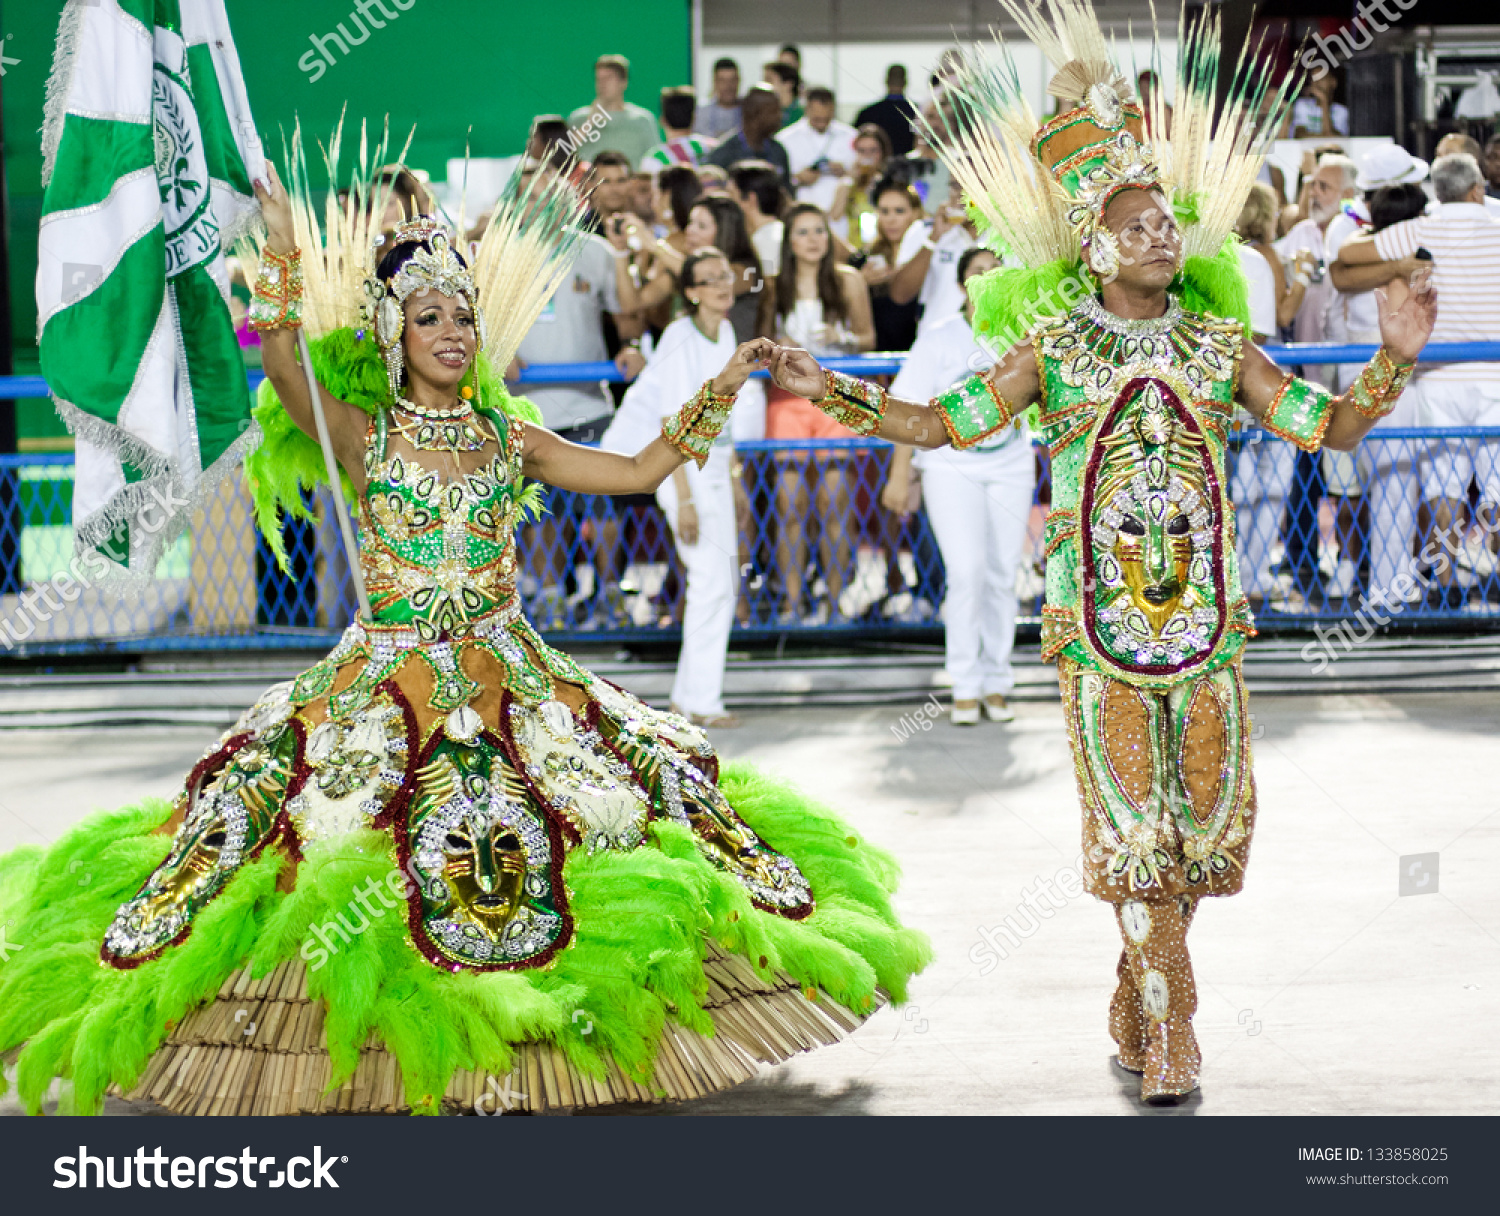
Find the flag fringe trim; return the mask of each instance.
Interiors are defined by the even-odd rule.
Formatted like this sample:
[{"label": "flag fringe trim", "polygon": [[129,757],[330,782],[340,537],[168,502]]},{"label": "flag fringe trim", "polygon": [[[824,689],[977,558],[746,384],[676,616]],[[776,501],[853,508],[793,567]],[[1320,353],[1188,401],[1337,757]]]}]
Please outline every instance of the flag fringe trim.
[{"label": "flag fringe trim", "polygon": [[68,402],[53,398],[59,415],[74,435],[144,470],[144,476],[112,497],[109,504],[74,525],[74,554],[103,548],[119,527],[138,518],[142,508],[161,501],[155,495],[163,493],[186,500],[186,505],[171,514],[136,562],[134,547],[113,572],[120,579],[133,582],[150,581],[166,549],[186,531],[194,515],[214,498],[242,461],[259,446],[264,435],[255,420],[210,466],[202,471],[193,489],[184,496],[172,479],[170,459],[113,424],[102,421]]}]

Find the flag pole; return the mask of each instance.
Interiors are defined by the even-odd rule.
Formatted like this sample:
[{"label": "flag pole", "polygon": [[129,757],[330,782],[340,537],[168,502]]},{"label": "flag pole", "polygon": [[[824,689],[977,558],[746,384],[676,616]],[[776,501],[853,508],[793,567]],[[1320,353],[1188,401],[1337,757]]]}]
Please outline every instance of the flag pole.
[{"label": "flag pole", "polygon": [[310,349],[305,329],[299,326],[297,330],[300,355],[309,391],[318,437],[324,460],[334,507],[347,556],[359,607],[359,618],[365,622],[373,621],[373,616],[359,560],[359,554],[352,525],[342,493],[342,483],[321,398],[321,391],[314,372]]}]

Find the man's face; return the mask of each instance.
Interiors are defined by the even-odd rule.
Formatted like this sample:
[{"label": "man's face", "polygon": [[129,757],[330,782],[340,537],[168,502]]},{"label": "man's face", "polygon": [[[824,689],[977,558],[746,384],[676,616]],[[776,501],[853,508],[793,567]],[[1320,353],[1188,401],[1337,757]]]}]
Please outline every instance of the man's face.
[{"label": "man's face", "polygon": [[813,102],[806,106],[805,115],[811,128],[820,133],[826,131],[833,117],[834,109],[833,105],[825,102]]},{"label": "man's face", "polygon": [[595,68],[596,98],[607,105],[619,103],[624,97],[626,81],[617,69],[607,66]]},{"label": "man's face", "polygon": [[1500,140],[1491,140],[1485,147],[1481,163],[1481,168],[1488,182],[1494,185],[1500,185]]},{"label": "man's face", "polygon": [[1119,247],[1119,267],[1117,282],[1126,287],[1145,290],[1164,290],[1176,275],[1182,256],[1182,237],[1169,205],[1161,192],[1132,189],[1115,196],[1105,212],[1105,225],[1115,237]]},{"label": "man's face", "polygon": [[718,105],[731,106],[737,101],[740,87],[740,79],[738,69],[719,69],[714,75],[714,89]]},{"label": "man's face", "polygon": [[623,210],[629,205],[628,193],[629,173],[622,165],[607,165],[593,168],[590,202],[595,213],[602,216]]},{"label": "man's face", "polygon": [[1317,170],[1310,182],[1309,205],[1310,218],[1321,226],[1326,225],[1337,213],[1342,199],[1354,196],[1353,185],[1346,185],[1345,171],[1340,165],[1322,165]]}]

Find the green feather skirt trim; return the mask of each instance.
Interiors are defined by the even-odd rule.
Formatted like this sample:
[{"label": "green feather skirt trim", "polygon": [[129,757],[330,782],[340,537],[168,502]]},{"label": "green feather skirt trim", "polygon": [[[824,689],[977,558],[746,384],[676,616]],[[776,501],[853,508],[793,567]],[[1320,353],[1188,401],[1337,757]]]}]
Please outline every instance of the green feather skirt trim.
[{"label": "green feather skirt trim", "polygon": [[0,919],[14,948],[0,965],[0,1054],[20,1048],[15,1080],[26,1109],[37,1113],[54,1078],[67,1078],[66,1110],[96,1113],[110,1085],[129,1093],[173,1027],[218,993],[226,978],[245,965],[258,977],[299,958],[307,965],[308,997],[326,1002],[325,1035],[333,1066],[330,1090],[350,1078],[372,1033],[396,1059],[413,1110],[434,1114],[453,1074],[469,1068],[505,1075],[521,1041],[549,1043],[585,1076],[603,1077],[610,1057],[626,1076],[650,1086],[659,1042],[668,1021],[712,1036],[704,962],[710,940],[748,960],[761,976],[782,971],[860,1015],[883,994],[904,1001],[909,978],[931,960],[927,937],[899,924],[890,902],[899,872],[891,856],[861,841],[847,824],[788,785],[739,764],[726,766],[719,783],[730,804],[763,840],[798,863],[817,896],[814,914],[798,922],[755,909],[740,882],[710,864],[685,827],[656,821],[646,844],[629,852],[570,853],[564,869],[575,921],[575,939],[546,966],[532,970],[450,973],[429,964],[414,950],[400,909],[368,917],[368,927],[325,951],[313,931],[358,907],[356,891],[392,873],[389,835],[367,831],[307,847],[290,893],[277,887],[287,860],[274,848],[249,861],[198,918],[187,940],[130,971],[100,965],[104,929],[165,856],[172,837],[154,833],[171,815],[170,805],[158,799],[86,820],[50,849],[27,848],[0,858]]}]

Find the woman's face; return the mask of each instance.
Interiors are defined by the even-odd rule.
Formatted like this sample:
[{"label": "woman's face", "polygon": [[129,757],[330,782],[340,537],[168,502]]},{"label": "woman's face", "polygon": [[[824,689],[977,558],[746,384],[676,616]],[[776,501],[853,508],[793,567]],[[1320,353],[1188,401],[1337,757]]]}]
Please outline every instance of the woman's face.
[{"label": "woman's face", "polygon": [[733,283],[733,269],[723,257],[711,257],[697,263],[692,269],[692,282],[684,285],[684,293],[700,314],[707,313],[721,316],[728,313],[734,302]]},{"label": "woman's face", "polygon": [[964,314],[972,320],[973,303],[967,297],[967,285],[974,278],[997,268],[1000,264],[999,260],[992,252],[984,251],[974,255],[967,265],[962,283],[965,288]]},{"label": "woman's face", "polygon": [[478,342],[475,315],[467,300],[444,295],[433,288],[409,296],[404,306],[405,322],[402,341],[406,369],[410,379],[423,381],[442,389],[455,389],[475,358]]},{"label": "woman's face", "polygon": [[916,212],[905,192],[889,191],[881,195],[877,207],[877,224],[881,236],[893,244],[898,244],[916,218]]},{"label": "woman's face", "polygon": [[882,148],[878,140],[868,136],[857,139],[853,145],[857,164],[864,167],[878,166],[882,158]]},{"label": "woman's face", "polygon": [[802,263],[820,264],[829,250],[829,237],[826,223],[821,216],[813,213],[802,213],[795,218],[787,235],[794,257]]},{"label": "woman's face", "polygon": [[684,231],[688,250],[692,251],[714,245],[717,239],[717,225],[711,211],[705,206],[695,206],[690,210],[688,223]]}]

